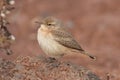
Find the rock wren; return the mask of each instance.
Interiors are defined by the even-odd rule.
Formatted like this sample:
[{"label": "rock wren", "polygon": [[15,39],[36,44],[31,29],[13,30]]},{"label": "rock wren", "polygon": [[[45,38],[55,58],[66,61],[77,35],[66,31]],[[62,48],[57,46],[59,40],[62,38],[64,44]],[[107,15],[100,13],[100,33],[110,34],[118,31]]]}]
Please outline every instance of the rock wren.
[{"label": "rock wren", "polygon": [[67,31],[62,23],[57,19],[53,17],[47,17],[45,18],[41,21],[37,23],[40,23],[38,30],[37,37],[37,41],[38,39],[39,44],[44,52],[45,53],[50,57],[55,58],[59,58],[67,54],[73,53],[71,54],[77,53],[81,53],[88,56],[93,59],[95,59],[95,57],[90,55],[91,54],[88,54],[85,50],[84,51],[78,43],[73,37],[70,32]]}]

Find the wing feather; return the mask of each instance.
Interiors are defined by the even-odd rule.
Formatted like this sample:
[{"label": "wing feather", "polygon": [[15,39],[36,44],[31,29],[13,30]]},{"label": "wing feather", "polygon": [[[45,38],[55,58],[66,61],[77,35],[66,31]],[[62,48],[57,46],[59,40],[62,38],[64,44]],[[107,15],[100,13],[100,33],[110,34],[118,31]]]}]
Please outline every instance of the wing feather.
[{"label": "wing feather", "polygon": [[62,30],[53,30],[52,33],[53,36],[55,41],[61,44],[66,47],[68,47],[72,49],[75,49],[80,51],[84,51],[78,43],[77,41],[76,43],[76,41],[73,37],[68,31]]}]

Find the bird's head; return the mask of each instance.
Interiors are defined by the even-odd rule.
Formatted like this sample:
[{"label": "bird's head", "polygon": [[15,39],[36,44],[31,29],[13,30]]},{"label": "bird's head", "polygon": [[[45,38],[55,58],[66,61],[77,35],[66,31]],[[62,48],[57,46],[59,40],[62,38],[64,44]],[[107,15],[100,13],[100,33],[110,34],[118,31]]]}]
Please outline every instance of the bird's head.
[{"label": "bird's head", "polygon": [[50,29],[54,28],[52,29],[60,27],[61,23],[60,20],[57,19],[53,17],[47,17],[45,18],[39,22],[36,23],[39,23],[39,27],[42,27],[40,28],[44,27]]}]

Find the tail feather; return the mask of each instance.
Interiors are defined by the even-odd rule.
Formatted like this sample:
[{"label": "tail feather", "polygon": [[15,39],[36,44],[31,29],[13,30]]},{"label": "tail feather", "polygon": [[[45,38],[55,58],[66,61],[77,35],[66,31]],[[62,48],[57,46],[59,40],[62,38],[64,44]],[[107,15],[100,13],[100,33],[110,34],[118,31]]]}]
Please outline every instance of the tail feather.
[{"label": "tail feather", "polygon": [[83,54],[84,54],[92,59],[96,60],[96,57],[91,55],[88,53],[84,51],[80,52]]},{"label": "tail feather", "polygon": [[90,58],[96,60],[96,57],[94,56],[89,55]]}]

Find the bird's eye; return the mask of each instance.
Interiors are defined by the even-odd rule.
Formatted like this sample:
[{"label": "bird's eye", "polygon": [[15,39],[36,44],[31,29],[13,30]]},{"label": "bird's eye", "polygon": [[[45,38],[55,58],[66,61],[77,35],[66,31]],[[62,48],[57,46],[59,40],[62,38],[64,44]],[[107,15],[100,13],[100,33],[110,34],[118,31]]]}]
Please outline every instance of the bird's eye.
[{"label": "bird's eye", "polygon": [[48,26],[51,26],[53,24],[48,24]]}]

